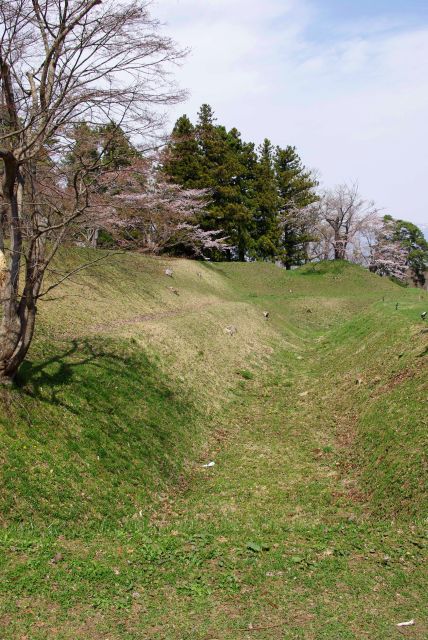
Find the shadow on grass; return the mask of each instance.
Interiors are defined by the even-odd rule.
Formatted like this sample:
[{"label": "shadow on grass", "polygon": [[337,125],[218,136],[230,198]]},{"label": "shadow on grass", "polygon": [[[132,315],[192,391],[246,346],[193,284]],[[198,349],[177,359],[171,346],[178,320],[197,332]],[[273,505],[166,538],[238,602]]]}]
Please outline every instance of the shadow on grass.
[{"label": "shadow on grass", "polygon": [[[86,340],[68,342],[59,354],[51,344],[37,346],[45,356],[27,361],[21,369],[17,387],[11,393],[15,417],[0,418],[0,438],[8,451],[8,457],[3,469],[7,481],[5,487],[11,498],[8,503],[14,509],[21,501],[24,511],[61,520],[93,515],[111,519],[124,516],[135,508],[135,495],[141,495],[171,479],[176,480],[181,472],[183,462],[197,441],[204,421],[199,409],[178,381],[166,377],[156,359],[148,356],[133,340]],[[48,476],[42,469],[53,469]],[[89,503],[85,495],[91,495]]]},{"label": "shadow on grass", "polygon": [[[73,370],[96,360],[98,356],[93,347],[88,341],[80,342],[74,339],[69,346],[60,353],[56,353],[43,361],[33,362],[29,360],[24,361],[19,371],[16,381],[16,386],[22,389],[26,393],[34,397],[46,401],[46,397],[41,390],[47,386],[52,390],[51,402],[55,402],[55,390],[59,387],[70,383],[73,376]],[[75,361],[69,360],[77,353],[82,352],[82,348],[89,353],[83,357]]]}]

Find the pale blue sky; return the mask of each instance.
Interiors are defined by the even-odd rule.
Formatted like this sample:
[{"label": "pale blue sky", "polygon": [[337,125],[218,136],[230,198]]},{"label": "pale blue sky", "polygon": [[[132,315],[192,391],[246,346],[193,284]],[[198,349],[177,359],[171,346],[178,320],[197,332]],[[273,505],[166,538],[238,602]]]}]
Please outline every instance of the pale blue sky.
[{"label": "pale blue sky", "polygon": [[210,102],[222,124],[240,129],[245,139],[260,142],[266,135],[275,143],[296,145],[305,163],[319,171],[324,185],[330,186],[343,181],[358,181],[362,194],[396,217],[407,218],[421,224],[428,224],[428,206],[425,201],[426,184],[428,180],[428,1],[409,0],[235,0],[155,0],[152,13],[168,24],[166,31],[192,52],[177,74],[178,82],[190,92],[188,101],[171,112],[171,120],[185,111],[193,119],[201,102]]}]

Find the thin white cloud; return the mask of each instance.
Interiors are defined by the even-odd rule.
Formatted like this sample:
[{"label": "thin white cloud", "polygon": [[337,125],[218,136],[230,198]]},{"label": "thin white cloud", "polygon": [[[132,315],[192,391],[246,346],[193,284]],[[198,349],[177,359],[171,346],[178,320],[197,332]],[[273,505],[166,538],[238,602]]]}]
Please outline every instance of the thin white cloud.
[{"label": "thin white cloud", "polygon": [[426,117],[428,105],[428,25],[402,31],[386,16],[367,24],[331,24],[331,34],[317,32],[317,3],[303,0],[160,0],[152,9],[167,24],[167,30],[182,44],[191,47],[192,53],[178,75],[179,84],[189,88],[192,97],[172,115],[187,112],[193,118],[201,103],[208,102],[214,107],[220,121],[229,127],[238,126],[245,138],[259,142],[267,135],[277,144],[296,144],[307,165],[318,167],[328,184],[357,179],[364,194],[396,216],[408,217],[418,222],[428,222],[428,212],[423,201],[422,188],[428,174]]}]

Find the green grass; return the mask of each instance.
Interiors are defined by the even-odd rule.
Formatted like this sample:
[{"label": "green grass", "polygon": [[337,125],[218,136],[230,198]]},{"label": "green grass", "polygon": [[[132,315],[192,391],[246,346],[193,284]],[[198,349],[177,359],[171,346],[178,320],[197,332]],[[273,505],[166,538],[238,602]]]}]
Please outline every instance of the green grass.
[{"label": "green grass", "polygon": [[[0,425],[2,471],[0,553],[0,639],[88,639],[275,639],[352,640],[428,637],[426,560],[427,488],[427,328],[418,315],[428,305],[426,294],[397,286],[346,263],[312,265],[287,273],[267,264],[211,264],[147,259],[127,254],[92,268],[42,309],[38,335],[15,390],[2,390]],[[174,266],[173,285],[181,295],[171,295],[164,267]],[[89,252],[65,253],[61,259],[74,264]],[[395,624],[413,618],[416,625],[400,629]],[[231,337],[223,330],[233,323],[238,332]]]}]

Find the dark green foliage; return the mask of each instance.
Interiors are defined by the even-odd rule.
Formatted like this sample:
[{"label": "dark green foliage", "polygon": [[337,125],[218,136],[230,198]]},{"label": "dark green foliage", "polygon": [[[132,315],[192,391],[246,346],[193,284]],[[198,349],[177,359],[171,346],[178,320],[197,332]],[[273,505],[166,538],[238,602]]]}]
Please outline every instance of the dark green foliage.
[{"label": "dark green foliage", "polygon": [[[239,259],[243,260],[251,245],[251,229],[252,225],[251,198],[249,184],[253,179],[256,158],[253,145],[244,143],[238,131],[234,128],[229,132],[222,126],[216,125],[213,111],[209,105],[201,105],[196,126],[191,123],[186,115],[179,118],[173,130],[170,143],[165,156],[163,170],[170,178],[186,188],[196,188],[209,189],[211,201],[204,215],[198,221],[204,230],[221,230],[227,236]],[[229,258],[234,255],[231,249]]]},{"label": "dark green foliage", "polygon": [[281,207],[282,233],[280,243],[282,251],[282,261],[288,269],[293,265],[304,263],[307,258],[306,245],[311,239],[310,213],[306,208],[318,199],[314,189],[318,184],[312,173],[303,166],[295,147],[288,146],[284,149],[277,146],[275,156],[275,165],[276,179],[281,201]]},{"label": "dark green foliage", "polygon": [[410,222],[402,220],[395,220],[394,240],[399,241],[401,245],[407,252],[407,265],[411,268],[415,281],[421,285],[425,285],[425,272],[428,268],[428,243],[419,227]]},{"label": "dark green foliage", "polygon": [[281,199],[277,185],[277,178],[274,165],[274,155],[275,151],[270,140],[265,139],[263,143],[258,150],[258,157],[255,186],[255,231],[254,254],[256,257],[264,259],[274,259],[278,254],[281,233],[278,214],[281,206]]},{"label": "dark green foliage", "polygon": [[77,171],[82,172],[94,177],[101,174],[104,169],[118,169],[132,165],[133,160],[139,156],[139,152],[132,144],[119,125],[113,122],[107,124],[94,127],[83,121],[75,125],[72,134],[72,146],[64,164],[69,167],[72,175]]},{"label": "dark green foliage", "polygon": [[221,230],[228,237],[231,249],[226,257],[241,260],[252,258],[267,260],[283,259],[286,265],[299,264],[305,259],[305,244],[309,239],[305,221],[305,208],[316,199],[314,189],[317,184],[310,172],[305,169],[294,147],[275,148],[267,138],[256,151],[254,144],[243,141],[238,130],[234,127],[229,131],[223,126],[217,124],[211,107],[204,103],[199,112],[197,122],[194,126],[186,115],[179,118],[174,127],[163,165],[163,170],[168,177],[186,188],[203,188],[211,190],[211,202],[202,218],[198,221],[205,230]]},{"label": "dark green foliage", "polygon": [[222,230],[228,237],[231,245],[235,247],[239,261],[243,260],[251,243],[251,237],[250,233],[252,222],[251,202],[247,192],[247,181],[252,179],[248,174],[248,166],[252,159],[252,150],[241,139],[240,134],[235,128],[229,132],[222,126],[215,125],[211,109],[208,105],[203,105],[200,110],[196,130],[197,138],[203,157],[201,180],[199,187],[211,189],[211,203],[200,225],[206,230]]},{"label": "dark green foliage", "polygon": [[164,172],[175,182],[188,188],[196,188],[201,184],[202,174],[202,164],[203,158],[196,136],[196,130],[187,115],[183,115],[177,121],[174,127],[167,152],[164,157],[163,168]]},{"label": "dark green foliage", "polygon": [[135,158],[139,157],[140,155],[120,126],[113,122],[97,127],[97,131],[102,147],[102,154],[103,164],[113,169],[117,169],[130,166]]}]

